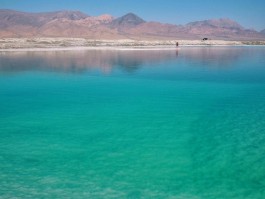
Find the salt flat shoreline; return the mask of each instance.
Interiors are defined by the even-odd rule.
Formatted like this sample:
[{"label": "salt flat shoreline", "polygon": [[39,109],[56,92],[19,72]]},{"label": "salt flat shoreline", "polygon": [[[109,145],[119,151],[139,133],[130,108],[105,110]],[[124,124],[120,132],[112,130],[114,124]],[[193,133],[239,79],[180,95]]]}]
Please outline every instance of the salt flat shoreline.
[{"label": "salt flat shoreline", "polygon": [[31,51],[57,51],[80,50],[176,50],[176,42],[180,43],[178,48],[185,47],[203,47],[214,46],[219,47],[224,46],[242,46],[265,45],[265,41],[235,41],[213,40],[201,41],[203,40],[148,40],[150,41],[142,40],[93,40],[81,38],[6,38],[4,39],[0,39],[0,52]]},{"label": "salt flat shoreline", "polygon": [[8,49],[0,49],[0,52],[19,52],[28,51],[32,52],[37,51],[74,51],[93,50],[121,50],[126,51],[126,50],[130,51],[137,50],[176,50],[176,47],[161,47],[157,48],[153,47],[140,47],[142,48],[136,47],[101,47],[80,47],[76,46],[78,47],[67,47],[49,48],[26,48]]},{"label": "salt flat shoreline", "polygon": [[[0,52],[39,52],[58,51],[75,51],[94,50],[104,50],[131,51],[162,51],[175,50],[179,50],[183,47],[183,48],[188,47],[210,47],[206,45],[188,45],[190,46],[184,45],[186,46],[173,47],[168,46],[168,47],[143,47],[119,47],[121,46],[113,47],[75,47],[47,48],[22,48],[4,49],[0,49]],[[211,47],[236,47],[233,45],[215,45]],[[255,46],[257,45],[237,45],[237,47],[240,47]]]}]

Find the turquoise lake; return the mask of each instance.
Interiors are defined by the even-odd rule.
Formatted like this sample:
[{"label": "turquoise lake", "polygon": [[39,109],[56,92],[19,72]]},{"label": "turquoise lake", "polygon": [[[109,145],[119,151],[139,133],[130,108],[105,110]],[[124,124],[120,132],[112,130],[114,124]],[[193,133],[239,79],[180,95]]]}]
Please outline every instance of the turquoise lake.
[{"label": "turquoise lake", "polygon": [[0,199],[19,198],[100,198],[131,198],[210,199],[265,199],[265,47],[181,47],[180,49],[156,50],[96,50],[40,52],[0,52]]}]

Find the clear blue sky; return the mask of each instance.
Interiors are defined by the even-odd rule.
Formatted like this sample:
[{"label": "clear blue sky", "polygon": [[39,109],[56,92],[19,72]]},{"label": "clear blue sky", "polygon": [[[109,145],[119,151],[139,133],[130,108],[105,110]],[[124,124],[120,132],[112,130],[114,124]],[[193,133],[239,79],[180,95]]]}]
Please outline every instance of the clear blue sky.
[{"label": "clear blue sky", "polygon": [[61,10],[79,10],[90,15],[99,15],[105,13],[107,13],[117,17],[129,12],[133,12],[148,21],[157,21],[178,24],[185,24],[192,21],[214,18],[224,18],[222,17],[230,18],[237,21],[247,28],[253,28],[258,30],[265,29],[265,0],[202,0],[204,1],[196,0],[0,0],[0,8],[20,10],[21,11],[37,12]]}]

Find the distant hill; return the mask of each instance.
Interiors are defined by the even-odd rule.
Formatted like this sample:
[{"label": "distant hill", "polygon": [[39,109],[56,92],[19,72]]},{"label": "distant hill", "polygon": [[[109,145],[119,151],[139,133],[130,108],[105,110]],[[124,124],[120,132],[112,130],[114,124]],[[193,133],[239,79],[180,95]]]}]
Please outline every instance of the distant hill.
[{"label": "distant hill", "polygon": [[263,36],[258,32],[254,30],[246,29],[242,26],[236,22],[230,19],[226,19],[222,18],[223,19],[215,19],[200,21],[190,23],[186,25],[186,32],[188,32],[197,35],[203,35],[206,37],[217,39],[219,38],[222,39],[236,39],[238,38],[239,40],[256,39],[263,38]]},{"label": "distant hill", "polygon": [[265,40],[265,36],[264,31],[260,32],[253,30],[246,29],[236,22],[230,19],[214,19],[192,22],[185,25],[177,25],[154,22],[148,22],[133,13],[129,13],[121,17],[115,18],[112,16],[107,14],[95,17],[94,16],[90,16],[79,11],[62,11],[39,13],[29,13],[16,11],[12,10],[0,9],[0,38],[11,37],[80,37],[92,39],[201,39],[205,37],[212,39],[239,40]]},{"label": "distant hill", "polygon": [[265,35],[265,28],[264,30],[260,31],[260,33]]},{"label": "distant hill", "polygon": [[186,25],[193,27],[197,27],[212,28],[221,28],[230,29],[239,30],[244,29],[241,25],[234,21],[227,18],[223,18],[219,19],[215,19],[200,21],[192,22]]}]

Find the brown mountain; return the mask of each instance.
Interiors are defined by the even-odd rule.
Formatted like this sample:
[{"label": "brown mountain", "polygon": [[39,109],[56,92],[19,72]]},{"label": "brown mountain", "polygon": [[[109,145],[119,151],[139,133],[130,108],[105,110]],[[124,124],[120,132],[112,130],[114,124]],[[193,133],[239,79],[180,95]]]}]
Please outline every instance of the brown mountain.
[{"label": "brown mountain", "polygon": [[113,17],[109,15],[104,15],[96,17],[92,17],[78,11],[62,11],[42,13],[29,13],[21,12],[10,10],[0,10],[0,38],[7,37],[62,37],[83,37],[95,39],[100,37],[107,38],[112,36],[112,35],[116,36],[116,33],[103,25],[108,24],[113,21]]},{"label": "brown mountain", "polygon": [[23,25],[28,26],[39,27],[53,20],[60,19],[66,19],[76,21],[74,20],[79,20],[87,18],[89,16],[85,14],[78,11],[59,11],[55,12],[39,13],[28,13],[10,10],[0,10],[0,23],[1,27],[8,27],[16,25]]},{"label": "brown mountain", "polygon": [[212,38],[217,39],[235,39],[237,38],[241,40],[254,39],[260,38],[259,39],[263,38],[263,36],[258,32],[254,30],[252,30],[246,29],[236,22],[230,19],[210,19],[212,20],[199,21],[190,23],[186,25],[186,32],[192,33],[193,34]]},{"label": "brown mountain", "polygon": [[104,15],[95,17],[87,15],[79,11],[63,11],[40,13],[29,13],[10,10],[0,10],[0,38],[9,37],[80,37],[92,39],[124,39],[128,38],[133,39],[200,39],[204,37],[208,37],[212,39],[241,40],[265,40],[265,35],[254,30],[250,30],[246,29],[237,23],[229,19],[216,19],[193,22],[183,26],[153,22],[147,22],[133,13],[129,13],[116,19],[109,15]]}]

